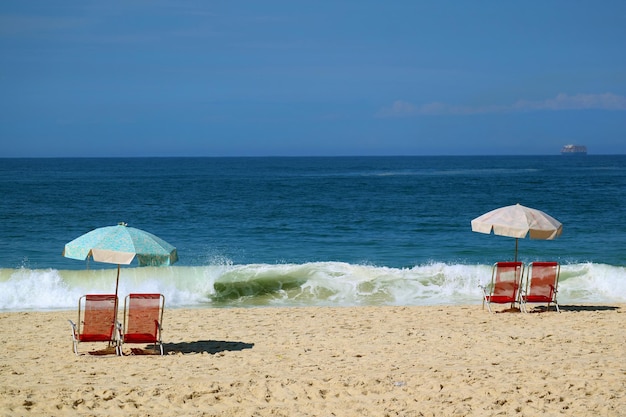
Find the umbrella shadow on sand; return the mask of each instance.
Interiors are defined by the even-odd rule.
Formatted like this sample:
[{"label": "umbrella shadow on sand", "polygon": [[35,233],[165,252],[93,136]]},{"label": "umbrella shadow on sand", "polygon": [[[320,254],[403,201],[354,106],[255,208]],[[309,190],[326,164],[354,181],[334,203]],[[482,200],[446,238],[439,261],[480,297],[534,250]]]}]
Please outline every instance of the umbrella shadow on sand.
[{"label": "umbrella shadow on sand", "polygon": [[180,353],[184,354],[201,353],[216,354],[225,351],[240,351],[253,348],[254,344],[252,343],[227,341],[207,340],[200,340],[200,341],[173,343],[164,343],[163,346],[164,350],[168,353]]}]

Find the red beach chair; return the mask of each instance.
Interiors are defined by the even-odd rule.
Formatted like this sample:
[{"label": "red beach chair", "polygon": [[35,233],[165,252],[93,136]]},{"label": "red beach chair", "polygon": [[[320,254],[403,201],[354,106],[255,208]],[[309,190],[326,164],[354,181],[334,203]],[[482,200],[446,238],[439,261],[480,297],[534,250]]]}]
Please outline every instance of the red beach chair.
[{"label": "red beach chair", "polygon": [[122,328],[118,323],[120,345],[119,343],[118,354],[122,355],[122,344],[152,344],[156,353],[159,348],[161,356],[164,354],[161,336],[163,312],[164,308],[164,296],[160,294],[130,294],[125,298],[124,315],[124,323]]},{"label": "red beach chair", "polygon": [[529,265],[527,273],[526,285],[521,297],[521,305],[522,311],[527,312],[527,303],[547,303],[547,309],[553,302],[556,307],[557,312],[561,312],[556,298],[558,282],[560,273],[560,265],[556,262],[534,262]]},{"label": "red beach chair", "polygon": [[118,300],[115,294],[90,294],[82,296],[79,300],[78,309],[78,319],[77,324],[69,320],[72,330],[73,349],[75,354],[78,355],[78,344],[82,342],[108,342],[109,346],[116,343],[114,331],[116,320]]},{"label": "red beach chair", "polygon": [[[524,266],[522,262],[496,262],[492,269],[492,276],[490,285],[486,286],[481,286],[484,295],[483,302],[483,308],[486,301],[490,312],[492,312],[490,305],[491,303],[502,304],[510,303],[513,309],[515,303],[519,301],[519,292],[521,279],[523,272]],[[489,288],[489,293],[487,292]]]}]

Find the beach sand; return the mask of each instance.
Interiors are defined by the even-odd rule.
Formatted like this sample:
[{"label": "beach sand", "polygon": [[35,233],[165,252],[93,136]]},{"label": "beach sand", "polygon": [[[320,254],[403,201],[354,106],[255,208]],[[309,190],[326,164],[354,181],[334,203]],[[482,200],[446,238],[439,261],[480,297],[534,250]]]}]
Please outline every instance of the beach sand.
[{"label": "beach sand", "polygon": [[[74,356],[67,319],[76,320],[76,311],[0,313],[0,416],[309,416],[626,416],[626,305],[609,305],[565,306],[562,312],[490,314],[479,306],[245,308],[169,309],[165,310],[163,338],[167,355],[86,355]],[[80,344],[82,353],[105,348],[104,344]]]}]

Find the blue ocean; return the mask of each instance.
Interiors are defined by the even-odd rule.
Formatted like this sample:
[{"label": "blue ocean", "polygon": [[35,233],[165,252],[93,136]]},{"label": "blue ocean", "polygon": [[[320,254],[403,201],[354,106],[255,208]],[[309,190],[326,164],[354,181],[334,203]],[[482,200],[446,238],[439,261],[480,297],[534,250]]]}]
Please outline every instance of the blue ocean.
[{"label": "blue ocean", "polygon": [[81,294],[114,292],[117,266],[62,257],[64,244],[93,229],[122,222],[157,235],[176,247],[180,261],[169,267],[122,266],[119,293],[163,292],[168,308],[201,307],[405,305],[440,305],[481,304],[480,285],[489,281],[492,263],[514,259],[515,239],[471,232],[470,220],[496,208],[517,203],[546,212],[563,224],[563,234],[554,241],[519,239],[519,261],[558,261],[562,265],[559,296],[560,304],[626,303],[626,155],[619,155],[555,156],[497,156],[198,158],[0,159],[0,311],[75,309]]}]

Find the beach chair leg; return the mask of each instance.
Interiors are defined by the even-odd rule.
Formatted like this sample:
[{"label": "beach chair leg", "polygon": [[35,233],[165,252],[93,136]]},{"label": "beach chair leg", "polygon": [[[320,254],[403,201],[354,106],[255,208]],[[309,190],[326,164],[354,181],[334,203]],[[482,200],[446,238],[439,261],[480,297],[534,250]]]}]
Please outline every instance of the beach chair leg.
[{"label": "beach chair leg", "polygon": [[115,328],[115,334],[116,354],[119,356],[123,356],[122,347],[123,342],[121,341],[123,340],[122,333],[122,325],[120,322],[116,321]]},{"label": "beach chair leg", "polygon": [[75,323],[71,320],[68,320],[69,323],[71,327],[71,333],[73,345],[73,349],[74,353],[78,356],[79,355],[78,350],[78,343],[77,332]]},{"label": "beach chair leg", "polygon": [[487,295],[485,286],[479,285],[479,286],[482,290],[483,294],[482,305],[482,310],[484,310],[485,302],[487,303],[488,310],[491,314],[492,312],[490,306],[490,301],[487,300]]}]

